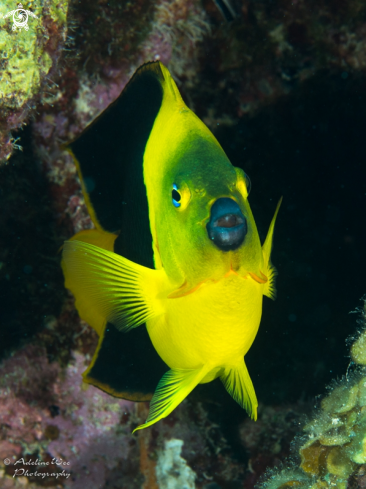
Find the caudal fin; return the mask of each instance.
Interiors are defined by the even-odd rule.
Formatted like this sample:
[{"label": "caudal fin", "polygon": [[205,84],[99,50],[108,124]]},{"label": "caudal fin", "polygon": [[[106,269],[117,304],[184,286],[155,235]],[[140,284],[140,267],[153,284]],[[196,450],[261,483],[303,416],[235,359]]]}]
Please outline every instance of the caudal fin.
[{"label": "caudal fin", "polygon": [[253,385],[243,358],[243,362],[237,366],[229,366],[225,368],[224,372],[220,377],[227,391],[240,406],[245,409],[250,417],[255,420],[257,419],[257,411],[258,403]]}]

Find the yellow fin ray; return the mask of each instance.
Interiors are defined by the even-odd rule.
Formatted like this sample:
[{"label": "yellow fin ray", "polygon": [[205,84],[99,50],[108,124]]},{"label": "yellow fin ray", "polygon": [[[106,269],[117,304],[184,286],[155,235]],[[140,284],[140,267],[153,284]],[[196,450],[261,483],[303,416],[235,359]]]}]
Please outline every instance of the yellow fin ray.
[{"label": "yellow fin ray", "polygon": [[263,294],[268,297],[274,300],[276,296],[275,277],[277,276],[277,272],[276,268],[272,265],[271,260],[271,255],[273,238],[274,228],[278,212],[282,202],[282,196],[278,203],[268,231],[266,239],[262,247],[262,250],[264,262],[264,272],[268,279],[267,283],[264,286]]},{"label": "yellow fin ray", "polygon": [[253,385],[243,358],[243,362],[239,366],[231,367],[226,367],[223,374],[219,377],[223,383],[227,391],[240,406],[245,409],[250,417],[255,420],[257,419],[257,411],[258,403]]},{"label": "yellow fin ray", "polygon": [[151,401],[150,406],[149,414],[145,423],[137,427],[134,431],[146,428],[169,415],[188,395],[202,380],[213,367],[204,366],[199,369],[173,369],[164,374],[159,383]]},{"label": "yellow fin ray", "polygon": [[78,233],[71,238],[70,237],[70,241],[76,241],[74,240],[85,242],[99,247],[109,251],[113,252],[114,245],[115,239],[116,241],[117,235],[115,234],[106,232],[102,230],[96,229],[89,229],[87,230],[83,230]]},{"label": "yellow fin ray", "polygon": [[112,323],[120,330],[126,331],[144,323],[149,319],[164,313],[163,307],[157,296],[157,291],[162,290],[166,276],[164,270],[153,270],[134,263],[119,255],[88,243],[74,240],[65,242],[63,253],[63,266],[65,274],[65,286],[71,290],[76,298],[77,308],[79,297],[83,298],[83,308],[86,308],[85,299],[89,307],[88,314],[91,318],[94,314],[99,318],[103,317],[107,321]]},{"label": "yellow fin ray", "polygon": [[[86,230],[82,230],[71,238],[70,241],[76,241],[74,240],[85,242],[97,246],[106,250],[113,251],[114,246],[114,242],[117,237],[117,235],[106,232],[100,229],[90,229]],[[77,295],[75,305],[81,318],[91,326],[92,326],[99,336],[103,335],[103,332],[106,325],[106,318],[96,313],[95,311],[91,312],[90,307],[90,302],[88,296]],[[68,271],[64,265],[63,259],[61,263],[63,270],[66,284],[69,284]]]},{"label": "yellow fin ray", "polygon": [[277,299],[276,298],[277,294],[275,283],[275,278],[278,274],[276,267],[273,266],[271,262],[269,262],[267,268],[268,277],[268,281],[265,285],[263,294],[267,297],[271,298],[273,300]]}]

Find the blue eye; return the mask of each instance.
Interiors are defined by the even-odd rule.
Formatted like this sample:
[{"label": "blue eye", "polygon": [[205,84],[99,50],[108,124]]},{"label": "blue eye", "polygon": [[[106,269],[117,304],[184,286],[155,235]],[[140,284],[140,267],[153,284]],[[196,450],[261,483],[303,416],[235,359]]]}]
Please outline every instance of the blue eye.
[{"label": "blue eye", "polygon": [[176,184],[173,185],[172,194],[172,201],[174,206],[176,207],[180,207],[181,203],[180,204],[181,198],[181,196],[176,185]]}]

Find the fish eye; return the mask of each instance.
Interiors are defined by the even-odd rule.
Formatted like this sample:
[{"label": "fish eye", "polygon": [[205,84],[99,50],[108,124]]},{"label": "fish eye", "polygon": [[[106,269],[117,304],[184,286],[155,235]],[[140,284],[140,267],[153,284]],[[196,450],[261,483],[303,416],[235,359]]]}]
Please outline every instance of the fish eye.
[{"label": "fish eye", "polygon": [[251,181],[248,175],[244,172],[244,177],[247,189],[248,195],[250,194],[251,188]]},{"label": "fish eye", "polygon": [[180,200],[181,202],[181,195],[177,188],[176,184],[173,185],[172,194],[172,201],[174,206],[176,207],[180,207],[181,205]]}]

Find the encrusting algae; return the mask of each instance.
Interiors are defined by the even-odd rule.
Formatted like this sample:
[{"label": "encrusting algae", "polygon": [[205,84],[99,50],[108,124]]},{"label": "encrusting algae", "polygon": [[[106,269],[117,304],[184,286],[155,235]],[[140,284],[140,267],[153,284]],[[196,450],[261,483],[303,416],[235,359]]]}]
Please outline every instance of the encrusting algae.
[{"label": "encrusting algae", "polygon": [[46,101],[47,95],[46,88],[58,64],[66,36],[67,28],[68,0],[35,0],[23,5],[14,1],[6,0],[0,3],[0,163],[10,157],[14,144],[10,131],[14,130],[27,123],[27,116],[38,103]]},{"label": "encrusting algae", "polygon": [[[351,477],[356,478],[364,475],[362,464],[366,464],[366,329],[364,329],[351,347],[351,360],[358,366],[353,373],[347,375],[331,389],[330,394],[322,400],[316,416],[303,428],[308,438],[300,447],[299,454],[301,458],[300,469],[284,469],[279,473],[272,472],[261,484],[261,489],[282,489],[295,487],[316,489],[334,487],[341,489],[347,489]],[[361,315],[366,326],[366,300]]]}]

